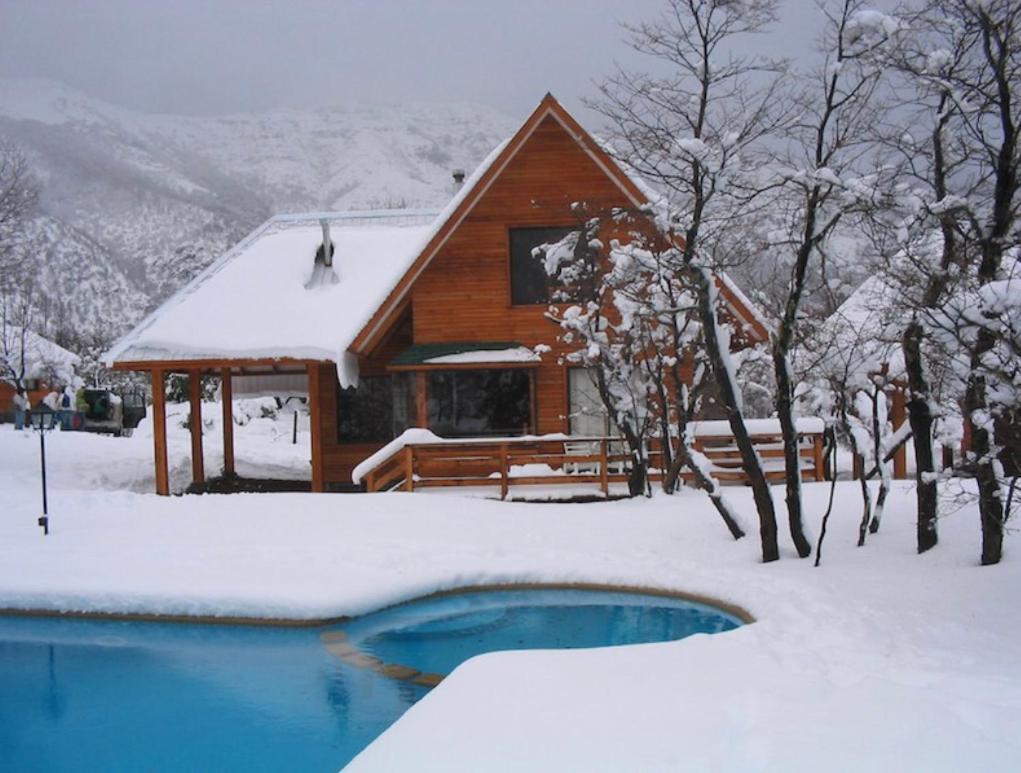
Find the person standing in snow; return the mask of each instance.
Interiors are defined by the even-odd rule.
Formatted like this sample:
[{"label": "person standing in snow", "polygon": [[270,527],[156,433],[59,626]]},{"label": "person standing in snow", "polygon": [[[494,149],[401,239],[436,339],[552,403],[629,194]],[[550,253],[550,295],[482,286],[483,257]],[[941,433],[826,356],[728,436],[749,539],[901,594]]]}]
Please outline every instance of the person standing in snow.
[{"label": "person standing in snow", "polygon": [[23,388],[18,387],[15,395],[13,399],[14,413],[14,427],[16,431],[24,429],[26,413],[30,407],[30,402]]},{"label": "person standing in snow", "polygon": [[66,431],[72,429],[72,425],[74,394],[71,386],[66,386],[62,393],[60,399],[59,417],[62,431]]}]

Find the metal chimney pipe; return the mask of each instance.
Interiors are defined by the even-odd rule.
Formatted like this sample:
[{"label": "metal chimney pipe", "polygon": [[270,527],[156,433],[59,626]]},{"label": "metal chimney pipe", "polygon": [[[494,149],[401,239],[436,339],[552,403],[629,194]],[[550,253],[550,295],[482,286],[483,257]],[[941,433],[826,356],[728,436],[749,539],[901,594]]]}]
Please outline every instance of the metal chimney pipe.
[{"label": "metal chimney pipe", "polygon": [[327,267],[332,267],[333,261],[333,254],[332,243],[330,238],[329,221],[324,218],[319,221],[321,226],[322,232],[323,264]]},{"label": "metal chimney pipe", "polygon": [[464,169],[459,168],[452,170],[452,179],[453,177],[455,191],[460,189],[464,182],[466,173]]}]

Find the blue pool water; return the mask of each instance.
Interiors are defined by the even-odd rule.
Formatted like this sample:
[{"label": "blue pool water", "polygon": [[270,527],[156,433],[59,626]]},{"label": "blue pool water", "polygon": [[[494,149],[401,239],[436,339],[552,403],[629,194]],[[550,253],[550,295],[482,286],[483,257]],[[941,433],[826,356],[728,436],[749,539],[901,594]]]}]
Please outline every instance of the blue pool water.
[{"label": "blue pool water", "polygon": [[599,646],[680,639],[692,633],[725,631],[741,624],[736,618],[710,607],[674,599],[626,593],[571,590],[512,590],[472,592],[411,602],[340,624],[313,629],[44,618],[0,617],[0,770],[39,771],[197,770],[334,771],[345,764],[429,690],[411,681],[392,679],[332,655],[323,640],[338,637],[360,653],[423,672],[446,674],[470,656],[494,650]]}]

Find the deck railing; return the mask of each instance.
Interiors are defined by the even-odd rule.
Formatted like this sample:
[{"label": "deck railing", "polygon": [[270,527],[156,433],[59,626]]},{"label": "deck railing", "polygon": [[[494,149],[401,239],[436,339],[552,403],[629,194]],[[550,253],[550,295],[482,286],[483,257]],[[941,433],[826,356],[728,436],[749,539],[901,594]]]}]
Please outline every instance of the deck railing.
[{"label": "deck railing", "polygon": [[[447,440],[440,442],[409,442],[382,459],[361,477],[367,491],[404,490],[439,487],[498,487],[502,500],[513,486],[597,484],[602,494],[607,496],[611,484],[628,482],[631,455],[619,437],[556,437],[519,438]],[[722,483],[743,483],[747,480],[738,450],[731,436],[711,434],[695,438],[694,448],[704,454],[712,464],[714,476]],[[762,460],[765,474],[771,482],[784,480],[783,439],[776,432],[754,432],[751,438]],[[823,480],[823,432],[800,433],[799,450],[803,479]],[[653,481],[662,479],[661,452],[653,449],[649,451],[649,476]],[[683,478],[690,483],[690,473],[684,473]]]}]

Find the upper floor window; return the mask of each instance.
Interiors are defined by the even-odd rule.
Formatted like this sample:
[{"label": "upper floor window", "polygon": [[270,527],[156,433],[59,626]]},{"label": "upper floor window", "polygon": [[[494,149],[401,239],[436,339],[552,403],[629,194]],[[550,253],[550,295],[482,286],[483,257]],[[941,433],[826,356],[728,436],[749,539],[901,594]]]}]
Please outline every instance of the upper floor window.
[{"label": "upper floor window", "polygon": [[560,241],[574,229],[567,227],[536,227],[532,228],[512,228],[509,233],[510,253],[511,303],[515,305],[548,304],[556,287],[555,279],[549,276],[544,265],[544,255],[541,249],[542,245],[553,244]]}]

